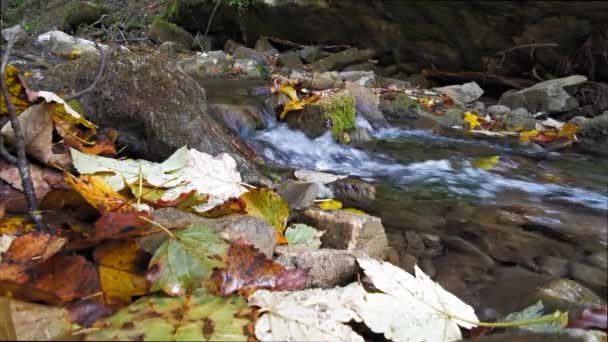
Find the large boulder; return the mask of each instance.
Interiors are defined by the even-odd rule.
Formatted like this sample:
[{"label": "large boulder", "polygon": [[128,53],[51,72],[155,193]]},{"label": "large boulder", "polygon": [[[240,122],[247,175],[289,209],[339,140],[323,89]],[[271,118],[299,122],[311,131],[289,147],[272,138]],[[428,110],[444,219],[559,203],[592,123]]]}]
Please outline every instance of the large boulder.
[{"label": "large boulder", "polygon": [[190,49],[193,45],[194,39],[192,35],[180,27],[174,24],[158,18],[153,21],[153,22],[148,33],[148,35],[151,39],[160,44],[168,41],[172,41],[181,45],[186,49]]},{"label": "large boulder", "polygon": [[499,104],[504,105],[510,108],[526,108],[529,112],[534,113],[541,111],[549,114],[569,111],[578,107],[579,103],[575,97],[571,95],[576,87],[587,80],[586,76],[574,75],[569,77],[554,79],[538,83],[533,86],[517,91],[512,91],[504,93],[499,100]]},{"label": "large boulder", "polygon": [[460,85],[451,85],[438,88],[435,88],[435,90],[447,95],[453,99],[461,103],[470,103],[480,98],[484,92],[479,86],[476,82],[470,82]]},{"label": "large boulder", "polygon": [[[246,182],[257,182],[265,179],[260,176],[251,160],[255,156],[243,141],[220,125],[208,114],[204,91],[171,60],[162,55],[140,54],[126,51],[113,53],[107,56],[106,67],[94,90],[78,98],[87,118],[101,127],[112,127],[118,130],[118,143],[127,148],[128,155],[155,161],[163,160],[184,145],[212,155],[226,152],[234,157]],[[68,95],[89,86],[97,74],[99,67],[99,56],[95,54],[87,54],[78,59],[58,65],[52,69],[44,72],[42,80],[31,78],[27,81],[33,89],[50,90],[64,95]]]},{"label": "large boulder", "polygon": [[318,61],[313,64],[313,68],[317,70],[322,72],[324,71],[339,70],[349,66],[350,65],[366,61],[371,58],[375,55],[375,51],[368,49],[351,48],[346,50],[336,53],[330,55]]},{"label": "large boulder", "polygon": [[385,118],[379,108],[380,101],[378,95],[372,92],[372,90],[366,87],[355,84],[351,82],[346,82],[345,85],[347,90],[354,96],[356,113],[367,120],[375,129],[388,126]]},{"label": "large boulder", "polygon": [[80,25],[87,24],[91,24],[100,19],[104,14],[108,14],[109,10],[105,7],[90,1],[73,1],[65,7],[65,25],[73,30],[77,29]]}]

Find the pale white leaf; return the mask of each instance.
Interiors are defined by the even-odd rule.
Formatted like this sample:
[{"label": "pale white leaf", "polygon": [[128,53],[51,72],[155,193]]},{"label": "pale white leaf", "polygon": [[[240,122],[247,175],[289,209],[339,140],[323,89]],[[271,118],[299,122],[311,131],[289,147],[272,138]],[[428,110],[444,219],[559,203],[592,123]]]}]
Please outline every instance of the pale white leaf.
[{"label": "pale white leaf", "polygon": [[461,336],[459,326],[469,329],[476,325],[458,320],[454,315],[469,322],[478,322],[474,309],[433,281],[415,265],[415,276],[387,262],[378,261],[367,257],[357,258],[359,264],[376,288],[384,293],[367,294],[363,300],[358,301],[355,307],[365,324],[376,333],[383,333],[385,337],[394,341],[431,342],[444,342],[460,340]]},{"label": "pale white leaf", "polygon": [[0,236],[0,262],[2,261],[2,257],[5,252],[9,249],[12,242],[16,237],[8,234],[4,234]]},{"label": "pale white leaf", "polygon": [[549,118],[541,122],[542,125],[546,127],[553,128],[557,129],[558,130],[562,127],[564,123],[551,118]]},{"label": "pale white leaf", "polygon": [[208,154],[200,152],[191,148],[187,153],[187,165],[177,171],[173,174],[183,180],[183,183],[167,190],[162,197],[163,200],[174,200],[182,194],[194,190],[199,194],[203,194],[210,195],[207,203],[193,207],[196,211],[203,212],[223,203],[227,200],[234,197],[238,197],[248,190],[241,185],[241,176],[237,169],[236,161],[228,154],[224,153],[214,157]]},{"label": "pale white leaf", "polygon": [[[31,92],[27,95],[33,95],[34,98],[42,98],[45,102],[50,103],[55,102],[63,105],[66,112],[74,118],[77,119],[81,119],[81,115],[76,111],[67,103],[60,97],[56,94],[52,92],[46,91],[34,91],[36,92]],[[29,96],[32,102],[31,96]]]},{"label": "pale white leaf", "polygon": [[353,283],[345,287],[338,287],[331,289],[310,289],[299,291],[290,291],[272,292],[265,290],[259,290],[252,294],[248,300],[250,305],[258,306],[264,314],[258,319],[255,328],[256,337],[261,341],[349,341],[364,342],[363,338],[352,330],[350,326],[343,324],[352,321],[360,322],[362,318],[351,308],[355,303],[362,300],[366,292],[359,283]]}]

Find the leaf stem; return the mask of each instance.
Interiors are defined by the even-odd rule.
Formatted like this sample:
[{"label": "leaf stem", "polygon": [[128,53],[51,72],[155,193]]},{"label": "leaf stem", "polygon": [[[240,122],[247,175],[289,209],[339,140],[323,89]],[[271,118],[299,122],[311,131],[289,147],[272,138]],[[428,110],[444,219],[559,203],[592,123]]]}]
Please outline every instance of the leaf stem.
[{"label": "leaf stem", "polygon": [[175,235],[167,228],[156,222],[145,217],[141,216],[140,219],[142,219],[156,226],[157,227],[162,229],[170,238],[175,240],[177,239]]},{"label": "leaf stem", "polygon": [[496,328],[505,328],[522,326],[552,322],[559,321],[561,326],[567,325],[568,321],[568,312],[555,311],[554,313],[545,315],[534,319],[516,321],[506,322],[478,322],[465,319],[443,312],[451,319],[483,327]]}]

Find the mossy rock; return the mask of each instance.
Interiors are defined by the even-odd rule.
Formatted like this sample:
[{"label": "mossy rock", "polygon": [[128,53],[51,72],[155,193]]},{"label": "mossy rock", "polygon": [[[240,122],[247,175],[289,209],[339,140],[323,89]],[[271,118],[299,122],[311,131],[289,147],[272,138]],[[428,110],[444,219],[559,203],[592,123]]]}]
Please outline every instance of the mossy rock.
[{"label": "mossy rock", "polygon": [[428,112],[419,105],[416,100],[405,94],[401,94],[393,99],[383,99],[380,104],[380,109],[386,117],[393,120],[408,121],[413,124],[417,121],[432,122],[442,127],[451,127],[455,125],[463,125],[464,108],[459,105],[455,105],[447,110],[441,115]]},{"label": "mossy rock", "polygon": [[181,45],[186,49],[190,49],[192,46],[194,38],[190,33],[178,26],[174,24],[159,18],[156,18],[153,22],[150,28],[148,35],[152,40],[158,43],[163,43],[169,41],[171,41]]},{"label": "mossy rock", "polygon": [[105,14],[109,13],[109,10],[103,6],[97,4],[89,1],[73,1],[66,6],[64,19],[66,28],[74,30],[78,28],[81,25],[92,24]]},{"label": "mossy rock", "polygon": [[548,311],[558,310],[563,311],[569,311],[571,314],[581,310],[590,305],[600,305],[605,303],[595,292],[573,280],[567,279],[556,279],[537,290],[535,300],[541,300]]},{"label": "mossy rock", "polygon": [[341,90],[335,94],[312,104],[306,105],[302,111],[292,112],[287,115],[286,121],[290,127],[302,130],[309,138],[316,138],[331,130],[334,140],[339,142],[343,140],[342,133],[355,128],[355,100],[351,93],[347,90]]}]

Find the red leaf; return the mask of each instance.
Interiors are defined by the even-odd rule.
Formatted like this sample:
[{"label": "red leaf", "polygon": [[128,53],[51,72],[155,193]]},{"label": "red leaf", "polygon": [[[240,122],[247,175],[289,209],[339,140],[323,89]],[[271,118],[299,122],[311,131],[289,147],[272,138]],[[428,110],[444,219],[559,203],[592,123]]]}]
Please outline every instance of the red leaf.
[{"label": "red leaf", "polygon": [[149,222],[141,218],[151,219],[150,213],[143,211],[139,212],[108,212],[102,215],[95,223],[95,238],[98,239],[120,238],[130,236],[136,236],[142,233],[145,228],[149,225]]},{"label": "red leaf", "polygon": [[247,294],[258,289],[285,290],[298,290],[304,288],[307,277],[307,272],[301,269],[286,269],[282,266],[268,259],[244,238],[240,238],[232,243],[228,251],[228,261],[226,269],[216,270],[213,275],[212,279],[221,294],[226,295],[236,292]]}]

